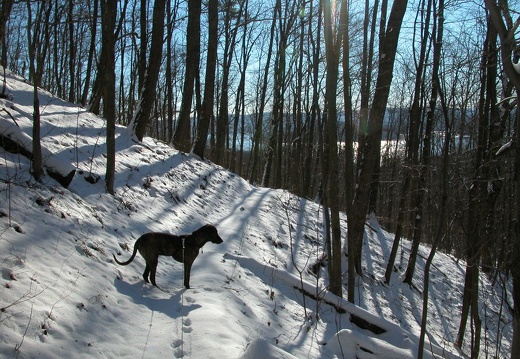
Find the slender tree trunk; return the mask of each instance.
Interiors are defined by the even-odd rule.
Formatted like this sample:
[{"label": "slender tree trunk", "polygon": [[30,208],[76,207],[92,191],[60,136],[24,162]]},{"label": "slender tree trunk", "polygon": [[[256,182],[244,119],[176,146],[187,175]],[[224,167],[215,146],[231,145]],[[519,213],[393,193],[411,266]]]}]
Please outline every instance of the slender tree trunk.
[{"label": "slender tree trunk", "polygon": [[7,0],[2,2],[0,10],[0,45],[1,51],[0,64],[3,68],[3,73],[2,90],[0,96],[6,97],[6,84],[5,73],[7,66],[7,48],[5,39],[6,23],[9,19],[13,4],[15,0]]},{"label": "slender tree trunk", "polygon": [[206,69],[206,77],[204,87],[204,97],[202,105],[201,117],[197,126],[197,135],[192,152],[199,157],[204,158],[204,152],[206,145],[210,122],[213,115],[215,80],[215,75],[217,59],[218,31],[218,0],[210,0],[208,3],[208,17],[209,29]]},{"label": "slender tree trunk", "polygon": [[[372,19],[370,25],[370,35],[367,51],[367,55],[365,59],[364,69],[363,73],[365,73],[364,83],[362,87],[362,100],[363,104],[361,106],[366,109],[365,116],[368,114],[368,104],[370,96],[373,71],[373,60],[375,48],[374,44],[376,36],[377,11],[372,10]],[[371,213],[376,213],[376,208],[378,193],[380,165],[380,155],[378,155],[378,159],[376,162],[376,167],[373,173],[371,183],[369,199],[368,212]],[[374,1],[373,9],[377,9],[379,5],[379,0]],[[367,0],[365,10],[369,12],[369,1]],[[365,16],[368,17],[368,12]]]},{"label": "slender tree trunk", "polygon": [[[143,89],[145,81],[147,65],[147,59],[148,29],[148,15],[147,17],[148,9],[148,0],[140,0],[139,26],[140,26],[139,48],[138,57],[138,88],[140,92]],[[141,96],[141,94],[138,95]]]},{"label": "slender tree trunk", "polygon": [[[513,282],[513,299],[515,306],[513,313],[513,340],[511,354],[511,359],[520,357],[520,312],[518,303],[520,303],[520,266],[517,265],[520,261],[520,111],[518,111],[518,103],[520,103],[520,73],[514,69],[512,61],[512,52],[516,47],[514,34],[517,30],[518,20],[513,27],[507,1],[500,1],[500,8],[494,0],[484,0],[490,15],[490,22],[497,32],[501,43],[500,50],[502,62],[505,74],[514,87],[517,95],[517,107],[514,128],[513,149],[515,152],[513,181],[514,191],[511,197],[513,213],[513,220],[510,226],[511,230],[510,235],[513,248],[511,258],[511,271]],[[506,17],[506,22],[502,17]],[[507,23],[510,28],[506,27]]]},{"label": "slender tree trunk", "polygon": [[91,23],[90,27],[91,27],[89,50],[85,76],[85,82],[80,102],[83,106],[87,106],[87,101],[88,93],[90,86],[90,79],[92,71],[96,42],[97,25],[98,11],[98,0],[93,0],[92,18]]},{"label": "slender tree trunk", "polygon": [[490,105],[496,101],[495,76],[496,78],[497,54],[494,50],[497,39],[497,33],[492,27],[488,25],[488,33],[485,40],[483,53],[481,61],[481,86],[478,110],[478,137],[475,161],[473,166],[474,172],[469,192],[469,202],[467,230],[467,260],[463,302],[461,317],[456,345],[460,347],[463,342],[468,317],[471,313],[471,323],[474,328],[472,332],[472,358],[478,357],[480,342],[480,320],[478,310],[478,289],[480,270],[480,257],[485,219],[488,176],[485,160],[489,144]]},{"label": "slender tree trunk", "polygon": [[434,109],[428,114],[425,133],[425,138],[423,144],[423,154],[422,159],[423,163],[419,166],[419,154],[420,148],[419,143],[420,121],[422,117],[421,99],[423,95],[424,71],[426,59],[426,52],[430,35],[430,22],[432,10],[432,0],[428,0],[422,8],[421,14],[425,13],[425,17],[424,24],[420,23],[421,43],[420,52],[417,69],[413,103],[410,113],[409,149],[410,168],[412,169],[407,171],[407,176],[411,176],[411,182],[416,185],[417,192],[413,208],[415,208],[414,225],[414,232],[411,250],[405,276],[404,282],[412,285],[413,276],[422,233],[422,209],[424,197],[426,193],[425,183],[429,165],[431,137],[433,129],[434,115]]},{"label": "slender tree trunk", "polygon": [[106,62],[103,67],[105,72],[103,91],[103,114],[107,124],[107,132],[106,136],[107,150],[107,161],[105,185],[107,193],[114,194],[115,166],[115,144],[116,108],[115,94],[116,90],[115,81],[115,24],[117,9],[117,2],[112,0],[102,0],[101,6],[102,20],[102,44],[105,54],[104,59]]},{"label": "slender tree trunk", "polygon": [[[304,160],[303,185],[305,195],[310,196],[313,194],[312,167],[312,161],[315,153],[314,148],[316,124],[319,120],[319,93],[318,88],[320,79],[319,78],[319,61],[321,54],[321,46],[322,10],[321,1],[318,9],[316,29],[316,41],[313,41],[313,36],[309,35],[311,42],[313,66],[312,71],[312,94],[310,115],[310,119],[307,130],[306,143],[307,143]],[[309,21],[309,34],[312,34],[312,21]]]},{"label": "slender tree trunk", "polygon": [[243,3],[240,3],[239,9],[235,15],[236,17],[236,22],[233,28],[231,22],[232,18],[231,7],[228,1],[228,10],[224,21],[225,25],[224,32],[225,40],[223,58],[222,72],[221,93],[219,109],[216,126],[216,141],[215,162],[219,164],[224,164],[226,160],[226,152],[229,147],[228,139],[229,127],[229,113],[228,109],[229,103],[229,87],[230,67],[236,43],[236,38],[238,30],[238,27],[243,10]]},{"label": "slender tree trunk", "polygon": [[290,150],[291,151],[290,156],[289,163],[287,167],[291,168],[288,172],[289,183],[288,187],[292,193],[293,192],[299,196],[303,196],[303,181],[301,180],[303,172],[302,150],[303,134],[303,112],[302,108],[303,96],[303,84],[304,72],[303,68],[304,64],[304,56],[305,22],[303,15],[300,19],[299,30],[299,37],[298,41],[300,50],[297,62],[297,73],[294,108],[295,126],[292,134]]},{"label": "slender tree trunk", "polygon": [[[407,154],[403,186],[402,185],[401,191],[397,221],[397,226],[395,232],[394,239],[385,274],[385,283],[389,283],[391,278],[398,249],[404,226],[405,217],[408,212],[407,203],[409,192],[413,182],[414,170],[417,166],[419,146],[419,121],[421,113],[419,97],[421,96],[421,85],[423,82],[423,73],[427,44],[427,38],[423,35],[421,43],[420,55],[418,62],[414,92],[414,100],[412,105],[412,109],[410,113],[410,120],[409,133],[407,145]],[[426,34],[429,24],[429,20],[427,20],[421,33]],[[429,19],[429,10],[427,19]]]},{"label": "slender tree trunk", "polygon": [[[246,70],[247,70],[250,53],[246,42],[248,29],[248,1],[245,1],[243,8],[244,18],[243,25],[243,31],[241,49],[241,58],[240,79],[237,91],[234,111],[233,132],[231,142],[231,153],[229,161],[229,167],[231,171],[236,172],[238,164],[241,168],[241,161],[237,162],[237,152],[238,132],[239,122],[241,118],[243,122],[243,117],[241,114],[245,106],[244,102],[245,98]],[[243,146],[244,130],[243,126],[241,126],[241,137],[240,146]],[[240,170],[238,172],[240,175]]]},{"label": "slender tree trunk", "polygon": [[[270,186],[271,173],[273,169],[274,155],[276,148],[279,126],[283,110],[282,105],[282,95],[283,81],[285,74],[285,35],[283,29],[279,28],[280,37],[276,54],[274,80],[273,109],[271,115],[269,129],[269,138],[267,146],[265,150],[265,162],[261,185],[266,186]],[[275,7],[275,13],[279,14],[274,16],[281,22],[281,1],[277,0]]]},{"label": "slender tree trunk", "polygon": [[165,75],[168,80],[166,83],[166,127],[167,125],[166,134],[167,142],[170,142],[173,138],[173,123],[174,113],[173,109],[174,107],[173,100],[174,84],[173,78],[174,78],[172,66],[173,56],[172,48],[173,32],[176,15],[176,11],[172,12],[171,2],[169,0],[166,4],[167,19],[166,52],[166,64]]},{"label": "slender tree trunk", "polygon": [[[342,295],[342,278],[341,263],[342,255],[341,234],[339,216],[339,188],[338,184],[339,180],[338,166],[337,125],[337,86],[339,70],[339,57],[342,35],[339,31],[335,32],[333,28],[335,24],[332,23],[332,9],[330,0],[325,0],[323,5],[324,17],[324,34],[326,54],[327,73],[326,74],[326,95],[325,93],[327,111],[326,122],[326,138],[324,142],[324,160],[327,164],[325,173],[327,186],[323,189],[324,195],[327,199],[327,204],[330,209],[331,241],[331,253],[332,257],[329,257],[330,274],[329,277],[331,292],[341,297]],[[342,21],[339,26],[340,28],[345,25],[346,17],[341,17]],[[342,7],[346,6],[346,1],[342,1]]]},{"label": "slender tree trunk", "polygon": [[144,81],[140,94],[140,101],[134,116],[129,125],[130,130],[136,136],[139,141],[142,141],[145,135],[151,119],[150,115],[154,105],[157,87],[157,82],[161,65],[164,33],[164,23],[166,0],[156,0],[154,4],[152,36],[149,62]]},{"label": "slender tree trunk", "polygon": [[[362,271],[361,264],[361,254],[363,241],[364,227],[368,206],[372,178],[380,150],[381,141],[382,125],[388,99],[400,30],[407,5],[407,0],[395,0],[393,4],[386,29],[380,36],[381,46],[379,68],[373,102],[369,114],[369,119],[366,131],[360,132],[360,149],[358,157],[358,167],[357,186],[353,201],[354,215],[349,219],[348,236],[348,244],[356,251],[351,259],[349,255],[349,261],[353,261],[354,267],[357,274],[361,275]],[[349,301],[353,302],[355,298],[349,297]],[[349,272],[349,276],[355,274]]]},{"label": "slender tree trunk", "polygon": [[194,84],[195,78],[199,69],[200,55],[200,27],[201,5],[201,0],[193,0],[188,2],[187,48],[186,61],[182,102],[176,130],[173,139],[173,145],[178,149],[185,152],[190,152],[191,135],[191,113],[194,90]]},{"label": "slender tree trunk", "polygon": [[0,59],[0,66],[4,66],[4,70],[7,66],[7,52],[5,40],[6,24],[10,16],[11,11],[14,0],[3,0],[0,9],[0,44],[2,51],[2,55]]},{"label": "slender tree trunk", "polygon": [[[424,352],[424,345],[427,321],[430,273],[430,268],[438,246],[439,246],[443,237],[443,232],[447,208],[449,177],[448,179],[449,167],[449,154],[451,134],[451,125],[445,115],[445,128],[443,149],[442,153],[441,186],[441,201],[436,226],[435,235],[430,253],[426,261],[424,270],[423,299],[420,339],[418,349],[418,359],[422,359]],[[432,75],[432,89],[428,117],[428,122],[433,122],[434,115],[437,105],[437,98],[440,92],[439,73],[443,35],[444,13],[444,0],[439,0],[438,13],[434,12],[434,25],[432,31],[434,49]]]},{"label": "slender tree trunk", "polygon": [[50,1],[46,0],[37,3],[37,12],[35,24],[32,20],[32,5],[30,0],[27,0],[28,18],[27,30],[30,65],[30,79],[33,83],[33,117],[32,140],[32,167],[33,175],[36,181],[40,181],[43,174],[43,167],[41,146],[40,109],[38,90],[42,78],[47,51],[49,47],[49,29],[48,25],[51,11]]},{"label": "slender tree trunk", "polygon": [[75,100],[75,74],[76,48],[74,32],[74,21],[73,17],[74,9],[74,0],[68,0],[67,17],[68,24],[69,42],[69,75],[70,81],[69,88],[68,101],[74,104]]},{"label": "slender tree trunk", "polygon": [[267,93],[269,74],[273,49],[274,38],[274,34],[276,26],[277,12],[276,8],[274,9],[270,32],[270,36],[266,61],[260,96],[259,102],[259,106],[255,123],[254,138],[254,144],[252,153],[253,161],[251,168],[251,179],[256,181],[260,166],[260,144],[262,140],[263,118]]},{"label": "slender tree trunk", "polygon": [[[515,128],[516,136],[515,147],[514,149],[516,154],[515,161],[514,186],[515,190],[513,199],[515,213],[513,224],[512,222],[511,240],[513,244],[512,262],[511,270],[513,281],[513,299],[515,306],[513,313],[513,337],[511,355],[511,359],[520,358],[520,305],[517,303],[520,303],[520,269],[518,265],[520,262],[520,154],[520,142],[519,138],[520,130],[520,111],[516,110]],[[517,95],[517,104],[520,103],[520,87],[516,87]]]}]

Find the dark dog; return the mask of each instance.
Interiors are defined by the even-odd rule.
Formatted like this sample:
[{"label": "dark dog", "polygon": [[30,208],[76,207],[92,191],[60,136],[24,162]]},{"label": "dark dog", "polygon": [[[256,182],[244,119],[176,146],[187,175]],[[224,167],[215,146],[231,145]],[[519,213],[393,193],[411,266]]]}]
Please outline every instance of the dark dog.
[{"label": "dark dog", "polygon": [[158,255],[164,255],[171,256],[176,260],[184,264],[184,286],[189,289],[190,274],[192,265],[201,248],[209,241],[213,243],[219,244],[223,242],[222,238],[218,235],[217,229],[213,226],[208,224],[200,228],[191,234],[181,235],[175,235],[153,232],[144,234],[138,238],[134,246],[132,256],[125,262],[119,262],[114,254],[114,260],[120,265],[127,265],[132,262],[136,255],[137,249],[146,261],[146,267],[143,274],[144,280],[149,284],[148,275],[150,274],[150,279],[153,285],[157,287],[155,280],[156,270],[158,262]]}]

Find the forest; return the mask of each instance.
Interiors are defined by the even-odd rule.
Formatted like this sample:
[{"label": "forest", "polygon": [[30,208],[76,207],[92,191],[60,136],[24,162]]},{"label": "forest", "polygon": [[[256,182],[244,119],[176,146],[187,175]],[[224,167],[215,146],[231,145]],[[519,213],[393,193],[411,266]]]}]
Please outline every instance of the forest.
[{"label": "forest", "polygon": [[[472,331],[471,357],[478,357],[481,327],[478,304],[479,276],[485,275],[505,287],[511,282],[514,290],[506,301],[515,321],[511,358],[520,358],[520,312],[514,305],[520,302],[520,124],[518,101],[520,93],[520,3],[516,0],[486,0],[482,2],[433,0],[342,0],[205,0],[91,0],[3,0],[0,15],[1,66],[27,78],[34,86],[33,177],[42,177],[39,119],[38,87],[102,116],[106,120],[107,152],[106,191],[114,194],[113,180],[116,157],[114,146],[115,124],[125,125],[137,142],[149,135],[180,150],[222,165],[258,186],[286,189],[299,196],[314,199],[327,207],[327,259],[331,291],[354,302],[356,278],[363,275],[360,258],[366,216],[374,212],[381,224],[395,235],[385,277],[387,283],[395,272],[400,239],[409,238],[413,244],[403,281],[413,287],[417,251],[421,242],[431,245],[430,262],[437,250],[456,255],[467,264],[462,306],[457,346],[461,346],[465,331]],[[341,238],[339,211],[348,214],[348,237]],[[341,273],[342,242],[348,246],[348,272]]]}]

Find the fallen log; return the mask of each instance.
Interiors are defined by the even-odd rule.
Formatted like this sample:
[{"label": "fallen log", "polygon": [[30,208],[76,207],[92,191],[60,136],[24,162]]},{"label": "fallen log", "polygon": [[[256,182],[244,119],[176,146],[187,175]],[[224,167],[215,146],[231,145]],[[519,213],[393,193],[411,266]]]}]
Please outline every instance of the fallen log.
[{"label": "fallen log", "polygon": [[[32,161],[33,160],[32,145],[32,138],[24,132],[14,123],[4,118],[0,118],[0,146],[10,153],[20,154]],[[69,186],[76,172],[76,168],[70,163],[57,158],[50,150],[42,146],[42,163],[48,175],[66,188]]]}]

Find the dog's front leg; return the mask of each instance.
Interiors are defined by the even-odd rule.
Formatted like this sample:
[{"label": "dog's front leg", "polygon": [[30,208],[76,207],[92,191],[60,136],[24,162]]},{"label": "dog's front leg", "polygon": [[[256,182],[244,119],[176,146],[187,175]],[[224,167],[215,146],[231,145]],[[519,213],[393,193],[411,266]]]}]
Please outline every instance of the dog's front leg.
[{"label": "dog's front leg", "polygon": [[184,285],[186,289],[190,289],[189,280],[190,282],[190,275],[192,264],[193,263],[188,260],[186,260],[184,264]]}]

